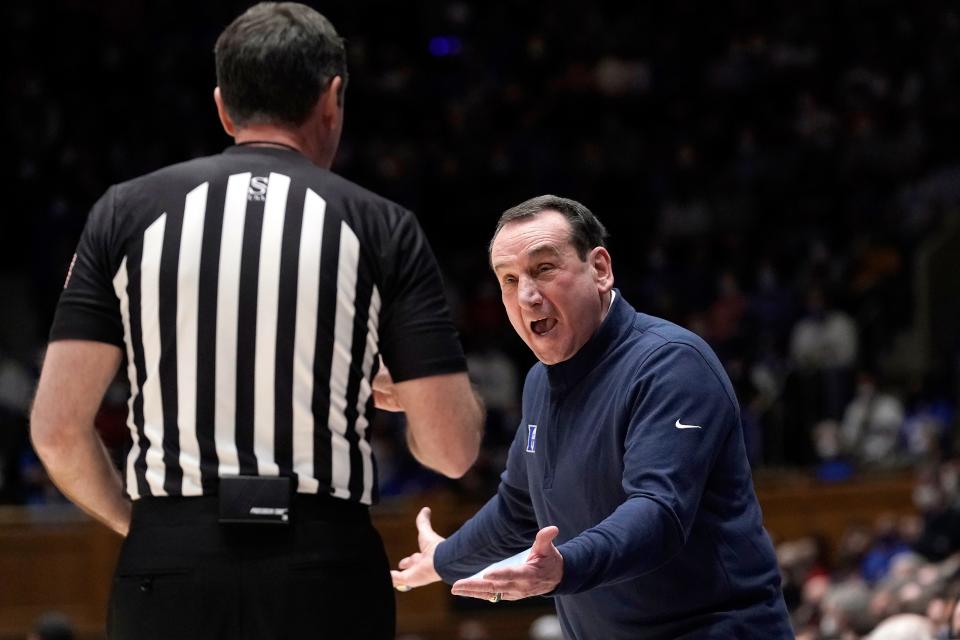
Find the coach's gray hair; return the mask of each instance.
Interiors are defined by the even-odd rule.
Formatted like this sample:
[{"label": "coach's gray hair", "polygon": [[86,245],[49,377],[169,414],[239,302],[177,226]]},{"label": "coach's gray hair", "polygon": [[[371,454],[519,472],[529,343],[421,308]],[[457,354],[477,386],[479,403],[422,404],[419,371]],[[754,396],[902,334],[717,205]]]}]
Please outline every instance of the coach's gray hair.
[{"label": "coach's gray hair", "polygon": [[595,247],[604,246],[608,234],[603,224],[586,206],[574,200],[549,194],[535,197],[521,203],[505,211],[500,217],[488,247],[488,255],[490,254],[494,240],[505,225],[511,222],[535,216],[546,211],[555,211],[563,215],[571,226],[571,241],[581,260],[585,260],[588,253]]}]

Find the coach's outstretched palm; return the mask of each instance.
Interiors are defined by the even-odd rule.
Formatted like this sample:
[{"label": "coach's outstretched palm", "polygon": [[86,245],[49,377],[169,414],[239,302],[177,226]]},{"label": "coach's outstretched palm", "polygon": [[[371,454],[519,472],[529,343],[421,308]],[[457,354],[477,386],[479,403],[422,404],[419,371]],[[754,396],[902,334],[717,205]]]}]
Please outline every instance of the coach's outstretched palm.
[{"label": "coach's outstretched palm", "polygon": [[416,521],[419,551],[404,558],[398,563],[399,570],[390,571],[394,587],[400,591],[407,591],[412,588],[426,585],[442,580],[434,567],[433,557],[436,546],[445,539],[434,531],[430,520],[431,512],[430,507],[424,507],[419,511]]}]

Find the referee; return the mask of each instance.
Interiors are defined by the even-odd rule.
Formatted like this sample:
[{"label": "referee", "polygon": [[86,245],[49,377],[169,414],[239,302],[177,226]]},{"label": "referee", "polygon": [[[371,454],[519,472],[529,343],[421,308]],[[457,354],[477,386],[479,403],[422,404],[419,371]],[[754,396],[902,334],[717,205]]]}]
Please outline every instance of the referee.
[{"label": "referee", "polygon": [[[483,411],[468,383],[464,358],[446,304],[436,262],[412,213],[329,172],[340,138],[347,73],[344,43],[326,18],[302,4],[262,2],[228,25],[215,46],[218,87],[213,94],[224,129],[237,143],[221,154],[181,163],[109,188],[91,211],[58,304],[32,416],[32,441],[55,484],[80,507],[125,537],[112,587],[107,636],[125,639],[394,638],[395,610],[387,560],[367,509],[379,496],[368,428],[375,405],[407,412],[409,445],[420,462],[454,478],[465,473],[478,453]],[[124,359],[131,389],[128,422],[132,443],[120,473],[113,468],[92,424],[103,394]]]}]

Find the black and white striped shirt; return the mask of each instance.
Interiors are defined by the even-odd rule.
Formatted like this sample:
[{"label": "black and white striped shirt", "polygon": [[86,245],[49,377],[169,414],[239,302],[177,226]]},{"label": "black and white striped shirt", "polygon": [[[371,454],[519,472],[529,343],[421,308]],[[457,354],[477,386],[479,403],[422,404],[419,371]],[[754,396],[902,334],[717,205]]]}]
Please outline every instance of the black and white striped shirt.
[{"label": "black and white striped shirt", "polygon": [[179,164],[110,188],[90,213],[57,309],[50,340],[83,339],[113,343],[125,351],[131,391],[128,422],[132,440],[123,475],[129,497],[215,494],[218,477],[237,475],[291,476],[300,493],[324,493],[370,505],[377,497],[376,469],[368,429],[373,407],[371,385],[379,352],[396,381],[465,370],[464,358],[448,311],[435,259],[412,213],[316,166],[295,151],[259,146],[235,146],[218,155]]}]

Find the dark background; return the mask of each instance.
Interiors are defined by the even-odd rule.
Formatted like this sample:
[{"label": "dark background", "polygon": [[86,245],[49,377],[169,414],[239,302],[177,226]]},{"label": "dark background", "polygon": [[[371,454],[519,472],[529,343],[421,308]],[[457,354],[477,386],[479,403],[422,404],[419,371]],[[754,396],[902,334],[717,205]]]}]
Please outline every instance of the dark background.
[{"label": "dark background", "polygon": [[[551,192],[584,201],[608,226],[618,286],[638,309],[687,325],[708,339],[725,362],[745,408],[748,444],[755,465],[816,463],[812,434],[824,418],[840,422],[863,374],[898,397],[907,413],[917,401],[947,403],[940,449],[952,449],[958,361],[957,245],[951,230],[959,201],[960,17],[951,2],[829,2],[775,7],[773,3],[601,3],[591,7],[505,2],[417,2],[329,2],[320,6],[348,41],[350,71],[345,132],[335,171],[416,210],[442,264],[466,349],[508,359],[518,381],[533,359],[506,323],[486,261],[485,247],[499,212],[530,196]],[[15,415],[38,359],[67,265],[91,204],[110,185],[174,162],[219,151],[231,142],[220,129],[211,96],[215,83],[212,48],[219,31],[248,3],[70,2],[9,2],[6,6],[3,140],[6,184],[0,241],[0,352],[6,363],[6,403]],[[850,325],[841,338],[854,346],[848,356],[807,363],[790,346],[801,320],[820,322],[834,313]]]}]

